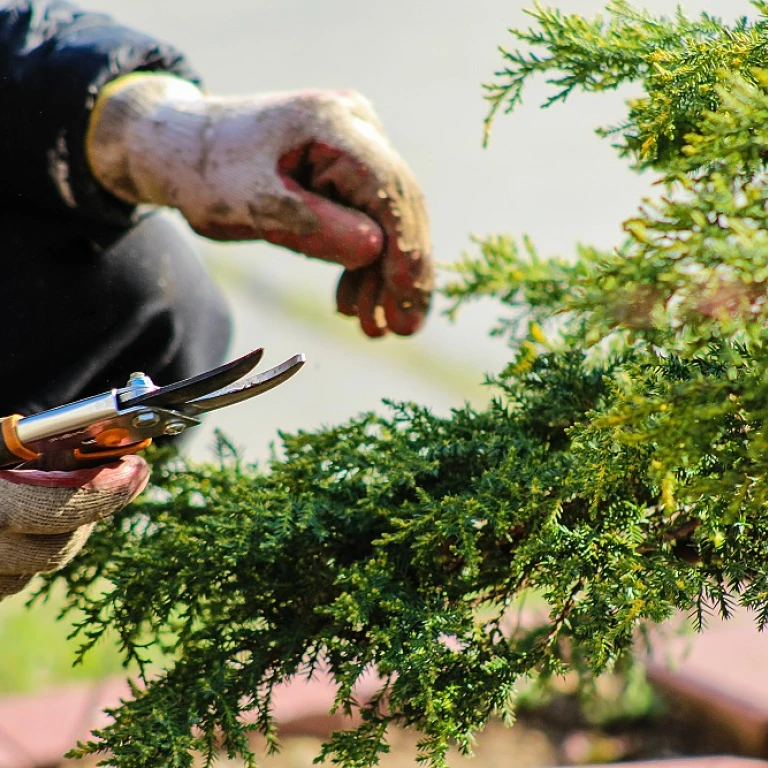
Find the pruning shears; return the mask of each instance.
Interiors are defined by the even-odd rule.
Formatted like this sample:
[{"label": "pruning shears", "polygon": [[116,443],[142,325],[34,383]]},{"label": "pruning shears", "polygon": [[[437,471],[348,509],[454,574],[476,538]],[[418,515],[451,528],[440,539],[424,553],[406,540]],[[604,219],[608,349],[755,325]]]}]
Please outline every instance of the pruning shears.
[{"label": "pruning shears", "polygon": [[47,469],[60,469],[99,464],[145,449],[156,437],[177,435],[189,428],[198,425],[202,414],[243,401],[272,389],[293,376],[305,362],[304,354],[296,354],[278,365],[259,374],[246,377],[260,361],[264,350],[259,348],[241,357],[199,375],[164,386],[156,386],[147,374],[139,372],[131,374],[126,386],[29,416],[11,415],[0,422],[0,467],[45,464]]}]

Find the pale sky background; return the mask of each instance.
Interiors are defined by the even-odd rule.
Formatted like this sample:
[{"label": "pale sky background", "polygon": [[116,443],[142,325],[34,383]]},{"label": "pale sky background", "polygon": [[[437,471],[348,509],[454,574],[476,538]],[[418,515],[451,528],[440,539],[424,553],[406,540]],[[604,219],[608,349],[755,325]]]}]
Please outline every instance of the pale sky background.
[{"label": "pale sky background", "polygon": [[[490,147],[481,147],[482,123],[486,110],[481,87],[503,63],[497,45],[514,45],[508,27],[528,25],[523,9],[533,4],[516,0],[388,0],[382,3],[357,0],[217,0],[216,4],[182,0],[83,0],[84,6],[110,12],[126,23],[173,42],[185,51],[214,93],[233,93],[325,87],[358,89],[372,100],[396,145],[409,161],[421,183],[430,208],[436,259],[448,263],[470,248],[470,233],[528,233],[544,255],[572,253],[577,241],[609,248],[621,241],[620,222],[632,215],[643,196],[651,193],[651,178],[634,176],[608,143],[594,136],[594,128],[620,121],[626,94],[575,95],[568,104],[540,111],[547,88],[540,82],[528,92],[523,109],[497,120]],[[337,269],[264,245],[213,246],[201,241],[202,248],[232,299],[236,315],[234,354],[265,345],[267,366],[301,350],[310,362],[292,382],[253,401],[222,412],[198,430],[190,449],[197,456],[206,456],[213,426],[221,426],[251,458],[265,457],[278,429],[308,429],[339,422],[358,412],[380,407],[380,398],[413,399],[444,414],[467,398],[481,399],[477,385],[485,373],[499,370],[508,357],[502,343],[486,338],[498,308],[489,304],[466,311],[451,325],[436,307],[428,327],[414,339],[366,340],[351,322],[331,312]],[[704,10],[730,17],[751,12],[747,0],[691,1],[678,3],[691,14]],[[552,5],[591,16],[605,5],[595,0],[561,1]],[[672,13],[678,4],[667,0],[648,0],[636,4],[661,13]]]}]

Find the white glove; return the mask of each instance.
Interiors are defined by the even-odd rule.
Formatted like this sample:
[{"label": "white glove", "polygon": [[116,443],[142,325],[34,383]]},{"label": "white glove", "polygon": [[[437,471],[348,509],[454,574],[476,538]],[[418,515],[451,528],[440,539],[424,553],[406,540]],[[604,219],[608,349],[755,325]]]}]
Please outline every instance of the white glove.
[{"label": "white glove", "polygon": [[126,506],[144,489],[149,476],[149,470],[144,460],[136,456],[126,456],[115,463],[101,467],[68,472],[28,470],[0,470],[0,599],[23,589],[35,574],[55,570],[69,562],[82,548],[96,523]]},{"label": "white glove", "polygon": [[407,336],[419,327],[428,308],[433,279],[427,216],[422,195],[410,171],[389,143],[368,101],[354,92],[321,91],[222,98],[204,95],[192,84],[167,75],[134,74],[116,80],[101,92],[92,116],[87,141],[88,159],[95,177],[108,190],[124,201],[176,207],[199,234],[218,240],[263,239],[319,259],[339,263],[346,268],[336,296],[340,312],[359,316],[364,332],[373,337],[390,331]]}]

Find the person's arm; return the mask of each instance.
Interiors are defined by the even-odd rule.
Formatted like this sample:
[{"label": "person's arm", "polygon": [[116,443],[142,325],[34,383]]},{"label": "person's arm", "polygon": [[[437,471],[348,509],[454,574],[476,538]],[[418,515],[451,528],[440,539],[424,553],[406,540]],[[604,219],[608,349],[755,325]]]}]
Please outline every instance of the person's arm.
[{"label": "person's arm", "polygon": [[197,83],[197,78],[180,53],[172,46],[119,24],[106,15],[84,11],[63,0],[0,0],[0,204],[20,203],[125,224],[135,208],[111,194],[93,177],[85,157],[85,136],[94,102],[103,86],[124,74],[139,71],[159,71],[172,73]]}]

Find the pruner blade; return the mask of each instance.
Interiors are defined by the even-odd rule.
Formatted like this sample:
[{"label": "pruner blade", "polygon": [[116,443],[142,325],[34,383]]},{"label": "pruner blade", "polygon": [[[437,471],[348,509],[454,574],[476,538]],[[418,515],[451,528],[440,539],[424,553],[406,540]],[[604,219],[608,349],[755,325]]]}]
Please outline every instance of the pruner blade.
[{"label": "pruner blade", "polygon": [[208,412],[240,402],[270,390],[291,378],[306,362],[305,354],[299,353],[279,364],[259,374],[252,376],[211,393],[194,399],[175,408],[187,415],[195,415]]},{"label": "pruner blade", "polygon": [[121,398],[122,408],[128,408],[142,405],[171,408],[212,392],[218,391],[249,373],[260,361],[264,353],[264,348],[258,348],[234,360],[198,375],[164,386],[158,387],[131,397],[130,395]]}]

